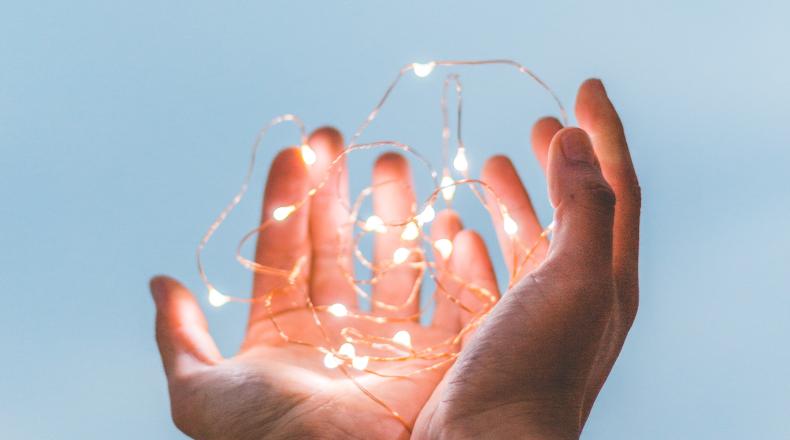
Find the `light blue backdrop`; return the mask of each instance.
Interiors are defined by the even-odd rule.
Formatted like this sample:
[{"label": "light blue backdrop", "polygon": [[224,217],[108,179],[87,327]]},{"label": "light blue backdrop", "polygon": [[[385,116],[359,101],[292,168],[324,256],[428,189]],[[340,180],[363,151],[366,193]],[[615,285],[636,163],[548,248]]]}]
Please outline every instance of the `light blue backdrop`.
[{"label": "light blue backdrop", "polygon": [[[280,2],[266,7],[258,2],[26,2],[0,4],[0,342],[0,439],[182,439],[169,420],[166,386],[153,339],[153,310],[146,279],[158,272],[173,274],[198,290],[193,251],[200,234],[237,188],[255,130],[276,113],[297,112],[313,127],[331,122],[347,133],[358,125],[401,64],[424,59],[508,57],[522,61],[544,76],[571,108],[577,85],[588,76],[601,76],[622,115],[644,191],[640,311],[633,332],[593,412],[584,439],[790,438],[790,350],[789,225],[790,103],[787,2],[678,1],[664,2],[481,2],[476,6],[453,6],[448,2]],[[544,220],[551,216],[541,175],[528,149],[530,121],[553,108],[531,84],[502,69],[462,72],[469,91],[467,130],[474,168],[491,152],[505,152],[516,159]],[[438,145],[438,75],[421,82],[409,79],[370,137],[395,137],[431,149]],[[208,311],[213,332],[227,354],[239,343],[246,311],[238,306]],[[233,262],[217,257],[212,270],[228,283],[246,286]],[[242,209],[234,234],[256,217],[257,201]],[[366,181],[369,158],[354,163],[352,172]],[[283,129],[273,140],[280,146],[291,133]],[[485,225],[478,212],[469,222]]]}]

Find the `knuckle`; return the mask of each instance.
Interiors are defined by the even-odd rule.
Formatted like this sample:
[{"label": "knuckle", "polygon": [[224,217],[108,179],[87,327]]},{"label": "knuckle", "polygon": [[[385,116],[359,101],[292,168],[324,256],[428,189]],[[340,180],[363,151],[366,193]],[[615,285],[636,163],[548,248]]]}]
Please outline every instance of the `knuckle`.
[{"label": "knuckle", "polygon": [[610,186],[600,179],[596,179],[585,184],[582,188],[583,197],[581,197],[586,206],[602,212],[613,212],[616,202],[616,197],[614,192]]}]

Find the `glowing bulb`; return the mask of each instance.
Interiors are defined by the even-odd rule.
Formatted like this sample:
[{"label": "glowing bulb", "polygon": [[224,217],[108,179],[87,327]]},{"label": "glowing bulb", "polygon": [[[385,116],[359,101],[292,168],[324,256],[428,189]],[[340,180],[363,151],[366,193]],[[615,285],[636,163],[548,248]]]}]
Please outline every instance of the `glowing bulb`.
[{"label": "glowing bulb", "polygon": [[411,337],[408,331],[404,330],[396,332],[392,339],[394,343],[395,342],[403,346],[411,347]]},{"label": "glowing bulb", "polygon": [[432,205],[428,205],[421,213],[416,216],[417,221],[421,224],[428,223],[432,221],[435,217],[435,211]]},{"label": "glowing bulb", "polygon": [[344,362],[332,353],[327,353],[324,358],[323,362],[325,367],[329,369],[333,369],[338,367],[339,366]]},{"label": "glowing bulb", "polygon": [[230,301],[230,297],[221,293],[217,290],[213,288],[209,288],[209,294],[208,298],[211,305],[215,307],[220,307]]},{"label": "glowing bulb", "polygon": [[316,162],[317,158],[315,151],[307,144],[303,144],[300,149],[301,155],[304,162],[308,165],[312,165]]},{"label": "glowing bulb", "polygon": [[272,217],[277,221],[281,221],[285,220],[288,216],[296,210],[296,207],[293,205],[287,205],[289,206],[284,206],[276,208],[273,212]]},{"label": "glowing bulb", "polygon": [[442,195],[445,200],[448,201],[452,200],[456,189],[454,183],[456,182],[449,175],[445,175],[442,179],[440,183]]},{"label": "glowing bulb", "polygon": [[354,357],[352,360],[352,364],[353,368],[354,368],[361,371],[366,369],[367,366],[369,362],[369,357],[367,356],[362,356],[358,357]]},{"label": "glowing bulb", "polygon": [[465,148],[461,147],[462,148],[458,148],[457,154],[454,159],[453,164],[454,168],[462,173],[468,169],[468,161],[465,152]]},{"label": "glowing bulb", "polygon": [[427,63],[412,63],[412,67],[416,76],[423,78],[431,74],[436,64],[435,62],[431,62]]},{"label": "glowing bulb", "polygon": [[393,254],[393,262],[396,264],[401,264],[406,261],[410,254],[410,250],[406,248],[400,247],[395,250]]},{"label": "glowing bulb", "polygon": [[327,311],[331,314],[337,317],[344,317],[348,315],[348,311],[346,307],[342,304],[338,303],[334,304],[333,304],[327,308]]},{"label": "glowing bulb", "polygon": [[506,234],[512,236],[516,234],[518,230],[518,225],[508,213],[503,213],[503,228]]},{"label": "glowing bulb", "polygon": [[453,249],[453,245],[452,241],[446,238],[442,238],[435,241],[434,246],[439,252],[441,254],[442,258],[446,260],[451,254]]},{"label": "glowing bulb", "polygon": [[377,232],[382,233],[386,232],[386,227],[382,219],[375,215],[371,215],[366,221],[364,227],[365,231],[373,231]]},{"label": "glowing bulb", "polygon": [[403,240],[410,241],[415,240],[419,235],[419,228],[413,221],[407,224],[402,232],[401,237]]},{"label": "glowing bulb", "polygon": [[554,231],[556,226],[554,221],[553,221],[545,228],[549,231],[552,232]]},{"label": "glowing bulb", "polygon": [[343,343],[338,351],[338,354],[340,354],[353,359],[355,356],[355,349],[353,345],[349,343]]}]

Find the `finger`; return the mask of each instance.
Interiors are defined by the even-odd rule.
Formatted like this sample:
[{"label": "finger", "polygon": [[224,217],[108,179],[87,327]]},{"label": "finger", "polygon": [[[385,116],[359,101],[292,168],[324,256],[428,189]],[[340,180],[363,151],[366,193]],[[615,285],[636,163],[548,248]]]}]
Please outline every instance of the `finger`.
[{"label": "finger", "polygon": [[635,312],[638,286],[638,266],[639,224],[641,201],[641,192],[626,141],[622,124],[614,107],[610,101],[600,80],[590,79],[581,86],[577,98],[576,113],[580,126],[589,134],[604,176],[614,191],[617,201],[614,223],[613,252],[613,261],[615,277],[619,285],[618,291],[627,293],[625,306],[632,317]]},{"label": "finger", "polygon": [[[463,227],[460,218],[453,210],[444,210],[437,215],[431,227],[431,239],[435,245],[433,251],[437,277],[437,286],[435,298],[435,309],[431,325],[456,332],[460,329],[460,319],[458,313],[459,307],[447,295],[457,296],[456,292],[451,291],[452,282],[447,275],[448,263],[452,255],[452,243],[455,236]],[[445,245],[449,239],[450,247]]]},{"label": "finger", "polygon": [[[450,260],[450,271],[456,276],[461,277],[459,293],[462,303],[473,312],[460,309],[459,314],[461,327],[466,327],[473,320],[482,316],[492,307],[499,296],[495,273],[485,243],[478,233],[467,229],[456,234],[454,241],[454,250]],[[464,343],[471,335],[471,331],[464,336]]]},{"label": "finger", "polygon": [[[392,266],[393,254],[400,247],[411,248],[415,242],[401,240],[402,227],[387,226],[387,232],[376,234],[374,244],[374,263],[377,268],[391,267],[379,276],[373,290],[374,299],[391,305],[404,306],[398,311],[388,311],[374,305],[374,310],[378,313],[389,315],[406,316],[416,313],[419,309],[419,299],[414,295],[418,270],[408,265],[418,258],[413,251],[405,263]],[[383,220],[385,224],[402,223],[414,214],[415,199],[408,162],[403,156],[395,153],[387,153],[380,156],[374,165],[373,178],[374,189],[373,194],[374,213]],[[409,298],[414,298],[410,304],[405,304]]]},{"label": "finger", "polygon": [[537,121],[533,126],[531,136],[531,140],[533,151],[544,173],[547,168],[549,146],[552,139],[556,132],[563,128],[562,124],[554,117],[544,117]]},{"label": "finger", "polygon": [[170,379],[191,373],[203,366],[213,365],[223,359],[208,331],[207,324],[201,309],[190,292],[176,280],[163,276],[156,276],[150,282],[150,290],[156,306],[156,338],[166,374]]},{"label": "finger", "polygon": [[563,267],[574,270],[567,275],[581,280],[590,279],[600,280],[603,274],[611,274],[612,233],[615,198],[611,189],[603,177],[589,138],[585,132],[578,128],[564,128],[554,137],[549,152],[548,172],[549,192],[551,202],[555,209],[555,230],[548,259],[556,259],[563,262]]},{"label": "finger", "polygon": [[[250,325],[269,315],[263,299],[271,294],[273,312],[304,304],[304,296],[309,266],[310,244],[308,232],[309,209],[303,207],[292,212],[284,219],[277,221],[272,215],[277,208],[296,205],[305,197],[309,187],[309,176],[304,162],[297,148],[287,148],[278,154],[271,165],[264,194],[262,222],[266,227],[259,233],[256,252],[256,262],[265,266],[275,268],[285,272],[286,274],[256,272],[253,281],[253,294],[256,299],[251,308]],[[286,273],[291,273],[299,266],[299,273],[292,286]]]},{"label": "finger", "polygon": [[[502,214],[493,195],[487,192],[487,200],[489,204],[489,211],[496,229],[500,245],[511,276],[511,285],[526,273],[529,267],[534,267],[543,259],[548,248],[548,241],[541,237],[542,228],[530,200],[528,193],[511,161],[506,156],[494,156],[485,162],[482,173],[482,179],[487,182],[518,226],[518,230],[515,235],[509,235],[504,230]],[[525,261],[528,255],[529,259]]]},{"label": "finger", "polygon": [[343,151],[344,146],[342,136],[335,128],[325,127],[317,130],[310,136],[308,143],[316,155],[316,162],[308,168],[314,185],[318,184],[326,179],[325,185],[311,198],[309,224],[312,253],[310,284],[310,294],[314,304],[324,304],[341,303],[349,307],[356,307],[356,295],[346,275],[353,274],[353,265],[351,259],[351,229],[349,224],[348,199],[348,175],[344,157],[329,170],[329,166]]}]

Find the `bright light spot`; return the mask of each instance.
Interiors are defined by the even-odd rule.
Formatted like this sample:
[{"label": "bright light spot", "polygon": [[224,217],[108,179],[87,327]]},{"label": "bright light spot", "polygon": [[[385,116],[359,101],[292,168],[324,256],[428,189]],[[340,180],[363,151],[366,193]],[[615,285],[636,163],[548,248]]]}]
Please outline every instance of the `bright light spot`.
[{"label": "bright light spot", "polygon": [[315,151],[307,144],[303,144],[300,149],[301,155],[304,162],[308,165],[312,165],[316,162],[317,158]]},{"label": "bright light spot", "polygon": [[415,240],[419,235],[419,227],[413,222],[409,222],[405,227],[402,232],[401,237],[403,240],[410,241]]},{"label": "bright light spot", "polygon": [[343,361],[331,353],[327,353],[324,358],[323,362],[325,367],[329,369],[333,369],[338,367],[339,366],[343,363]]},{"label": "bright light spot", "polygon": [[428,205],[421,213],[416,216],[417,221],[421,224],[430,223],[435,217],[435,211],[432,205]]},{"label": "bright light spot", "polygon": [[296,210],[296,207],[293,205],[287,205],[289,206],[284,206],[276,208],[273,212],[272,217],[277,221],[281,221],[285,220],[288,216]]},{"label": "bright light spot", "polygon": [[230,301],[230,297],[221,293],[217,290],[213,288],[209,288],[209,294],[208,298],[211,305],[215,307],[220,307]]},{"label": "bright light spot", "polygon": [[436,64],[435,62],[431,62],[427,63],[412,63],[412,67],[416,76],[423,78],[431,74]]},{"label": "bright light spot", "polygon": [[457,154],[454,159],[453,164],[455,169],[462,172],[468,170],[468,161],[465,152],[465,148],[458,148]]},{"label": "bright light spot", "polygon": [[553,232],[554,231],[556,226],[554,221],[552,221],[547,227],[546,229],[549,231]]},{"label": "bright light spot", "polygon": [[367,231],[372,231],[382,233],[386,232],[386,227],[384,224],[383,220],[379,217],[375,215],[371,215],[366,221],[363,228]]},{"label": "bright light spot", "polygon": [[453,245],[452,241],[446,238],[442,238],[435,241],[434,246],[439,252],[441,254],[442,258],[446,260],[451,254],[453,249]]},{"label": "bright light spot", "polygon": [[337,353],[345,356],[349,358],[354,358],[355,356],[355,350],[354,346],[350,343],[343,343]]},{"label": "bright light spot", "polygon": [[348,311],[346,307],[342,304],[338,303],[334,304],[333,304],[327,308],[327,311],[331,314],[337,317],[344,317],[348,315]]},{"label": "bright light spot", "polygon": [[454,186],[455,181],[449,175],[445,175],[442,179],[440,183],[442,195],[445,200],[448,201],[452,200],[456,189],[455,184]]},{"label": "bright light spot", "polygon": [[361,371],[366,369],[367,366],[369,362],[369,357],[367,356],[362,356],[358,357],[354,357],[352,360],[352,364],[353,368],[354,368]]},{"label": "bright light spot", "polygon": [[411,347],[411,337],[408,331],[404,330],[400,330],[392,337],[393,341],[399,344],[407,347]]},{"label": "bright light spot", "polygon": [[503,213],[503,228],[505,233],[511,236],[515,235],[518,230],[518,225],[508,213]]},{"label": "bright light spot", "polygon": [[396,264],[401,264],[406,261],[410,254],[410,250],[406,248],[400,247],[395,250],[393,254],[393,262]]}]

